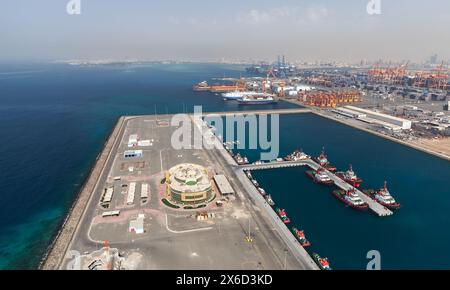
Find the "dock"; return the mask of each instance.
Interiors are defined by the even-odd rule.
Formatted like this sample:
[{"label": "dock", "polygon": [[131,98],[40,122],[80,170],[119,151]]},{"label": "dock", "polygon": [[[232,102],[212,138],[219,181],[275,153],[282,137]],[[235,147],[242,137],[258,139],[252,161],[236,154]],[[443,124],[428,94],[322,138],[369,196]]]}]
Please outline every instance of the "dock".
[{"label": "dock", "polygon": [[[363,201],[367,203],[369,207],[373,212],[379,216],[389,216],[393,214],[393,212],[382,205],[378,203],[368,196],[361,191],[344,181],[330,171],[326,170],[325,171],[327,174],[333,181],[336,186],[346,191],[353,188]],[[317,170],[320,166],[319,164],[314,161],[310,159],[306,159],[299,161],[288,161],[270,162],[259,164],[254,164],[240,165],[239,167],[243,170],[259,170],[279,168],[283,168],[301,166],[307,166],[313,170]]]}]

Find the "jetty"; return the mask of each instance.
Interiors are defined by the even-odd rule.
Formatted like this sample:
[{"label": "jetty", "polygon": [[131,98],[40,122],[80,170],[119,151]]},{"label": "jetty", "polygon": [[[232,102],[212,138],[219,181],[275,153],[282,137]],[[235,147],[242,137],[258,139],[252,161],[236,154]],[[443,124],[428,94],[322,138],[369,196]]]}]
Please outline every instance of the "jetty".
[{"label": "jetty", "polygon": [[[344,181],[336,175],[329,171],[325,169],[324,170],[326,173],[334,183],[336,186],[346,191],[354,188],[356,192],[364,202],[366,202],[372,211],[379,216],[389,216],[393,214],[391,210],[378,203],[368,196],[361,191]],[[309,159],[306,159],[298,161],[278,161],[266,162],[259,164],[254,164],[238,165],[243,170],[259,170],[281,168],[293,167],[302,166],[307,166],[312,169],[316,170],[320,168],[320,165],[313,160]]]}]

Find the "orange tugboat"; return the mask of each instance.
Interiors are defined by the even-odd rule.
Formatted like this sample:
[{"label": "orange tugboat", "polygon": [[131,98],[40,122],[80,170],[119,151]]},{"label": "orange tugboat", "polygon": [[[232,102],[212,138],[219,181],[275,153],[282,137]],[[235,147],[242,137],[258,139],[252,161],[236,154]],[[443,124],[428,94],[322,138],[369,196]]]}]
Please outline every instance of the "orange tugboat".
[{"label": "orange tugboat", "polygon": [[312,256],[314,260],[317,264],[321,270],[332,270],[329,263],[328,258],[322,258],[319,254],[315,253],[313,253]]},{"label": "orange tugboat", "polygon": [[290,219],[287,217],[286,212],[284,209],[281,209],[277,208],[276,211],[277,213],[280,217],[282,221],[286,224],[290,223]]},{"label": "orange tugboat", "polygon": [[293,227],[292,230],[296,237],[299,241],[302,246],[305,247],[310,246],[311,244],[306,238],[303,230],[299,230],[295,227]]}]

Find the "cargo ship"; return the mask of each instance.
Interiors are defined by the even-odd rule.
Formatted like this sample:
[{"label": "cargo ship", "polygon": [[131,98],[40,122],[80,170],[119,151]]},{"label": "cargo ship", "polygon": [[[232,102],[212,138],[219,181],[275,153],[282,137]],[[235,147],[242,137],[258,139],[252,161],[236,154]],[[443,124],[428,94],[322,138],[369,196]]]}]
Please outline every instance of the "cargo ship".
[{"label": "cargo ship", "polygon": [[359,187],[362,182],[362,178],[361,180],[355,173],[352,168],[352,166],[350,163],[349,168],[346,172],[337,172],[336,175],[343,180],[351,185],[355,187]]},{"label": "cargo ship", "polygon": [[356,192],[354,188],[351,189],[346,191],[341,189],[339,189],[333,190],[333,195],[347,205],[353,208],[361,210],[365,210],[368,208],[368,204],[364,202]]},{"label": "cargo ship", "polygon": [[362,191],[366,194],[380,204],[390,209],[396,209],[400,208],[401,205],[393,198],[389,191],[387,187],[387,183],[385,180],[384,187],[378,190],[368,189]]},{"label": "cargo ship", "polygon": [[289,155],[284,158],[285,161],[298,161],[310,159],[311,157],[300,150],[296,150],[291,154]]},{"label": "cargo ship", "polygon": [[271,195],[266,195],[265,198],[267,202],[270,206],[274,206],[275,204],[275,203],[272,198]]},{"label": "cargo ship", "polygon": [[321,184],[328,185],[333,184],[333,181],[328,175],[322,168],[320,168],[316,170],[308,170],[305,172],[307,176],[311,178],[315,182]]},{"label": "cargo ship", "polygon": [[290,223],[290,219],[287,217],[286,212],[284,209],[281,209],[277,208],[276,211],[279,216],[283,222],[283,223],[287,224]]},{"label": "cargo ship", "polygon": [[307,240],[303,230],[299,230],[295,227],[293,227],[292,230],[298,240],[303,247],[306,247],[311,245],[311,243]]},{"label": "cargo ship", "polygon": [[245,88],[243,86],[233,85],[223,85],[217,84],[219,85],[214,85],[210,86],[209,91],[213,93],[222,93],[238,91],[243,91]]},{"label": "cargo ship", "polygon": [[275,96],[271,95],[266,94],[261,96],[257,95],[249,95],[245,96],[240,99],[237,99],[238,103],[241,105],[255,105],[270,104],[275,103],[278,101],[273,97]]},{"label": "cargo ship", "polygon": [[234,158],[238,165],[242,165],[247,164],[249,163],[247,157],[243,156],[241,156],[238,152],[234,157]]},{"label": "cargo ship", "polygon": [[265,93],[261,93],[250,91],[235,91],[233,92],[223,93],[222,96],[225,100],[235,100],[242,99],[243,97],[251,95],[256,96],[263,96],[267,95]]},{"label": "cargo ship", "polygon": [[212,88],[208,85],[207,81],[203,81],[193,86],[193,90],[199,92],[208,91]]},{"label": "cargo ship", "polygon": [[314,158],[315,161],[319,163],[320,166],[332,172],[334,172],[337,170],[336,167],[329,163],[327,156],[325,152],[325,149],[323,148],[321,153],[318,157]]},{"label": "cargo ship", "polygon": [[329,263],[328,258],[322,258],[319,254],[315,253],[313,253],[312,256],[314,260],[317,264],[321,270],[332,270]]}]

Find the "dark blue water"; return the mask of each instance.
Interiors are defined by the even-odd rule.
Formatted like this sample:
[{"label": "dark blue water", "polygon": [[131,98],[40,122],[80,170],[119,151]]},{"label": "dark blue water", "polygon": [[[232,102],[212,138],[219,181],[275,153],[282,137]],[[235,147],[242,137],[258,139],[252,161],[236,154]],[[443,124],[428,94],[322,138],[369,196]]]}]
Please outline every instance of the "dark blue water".
[{"label": "dark blue water", "polygon": [[[317,156],[324,145],[330,161],[341,169],[345,169],[351,162],[358,175],[364,179],[363,187],[378,188],[387,180],[391,192],[403,207],[391,217],[380,218],[369,212],[360,212],[346,207],[331,194],[331,188],[315,184],[305,176],[305,168],[296,168],[259,171],[254,171],[253,175],[274,199],[278,206],[285,208],[296,226],[305,230],[313,245],[310,249],[330,258],[335,269],[365,269],[368,261],[365,256],[369,250],[378,250],[381,255],[381,267],[385,269],[450,269],[450,186],[450,162],[429,155],[311,114],[281,115],[280,120],[281,143],[280,156],[284,156],[298,148],[302,148],[310,155]],[[239,150],[253,161],[259,159],[258,150]]]},{"label": "dark blue water", "polygon": [[[194,83],[214,77],[239,77],[243,72],[243,68],[238,66],[208,65],[161,65],[76,67],[65,65],[1,63],[0,68],[0,152],[0,203],[2,207],[0,213],[0,268],[35,268],[49,243],[58,229],[80,186],[119,116],[129,115],[192,111],[194,105],[203,105],[203,111],[226,111],[243,109],[234,102],[225,102],[218,96],[207,93],[193,93],[191,88]],[[294,106],[286,103],[281,103],[257,108],[288,108]]]}]

